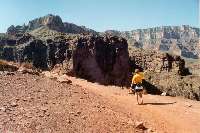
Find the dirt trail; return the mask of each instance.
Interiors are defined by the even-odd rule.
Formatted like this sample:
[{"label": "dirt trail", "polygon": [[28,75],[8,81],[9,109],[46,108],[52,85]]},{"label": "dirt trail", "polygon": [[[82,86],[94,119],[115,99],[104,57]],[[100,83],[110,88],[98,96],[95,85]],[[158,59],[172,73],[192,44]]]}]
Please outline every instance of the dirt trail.
[{"label": "dirt trail", "polygon": [[145,95],[144,100],[144,105],[137,105],[135,96],[130,94],[128,94],[128,90],[126,89],[122,90],[121,88],[113,86],[107,86],[99,85],[95,83],[91,83],[84,80],[78,79],[73,77],[69,77],[70,80],[72,80],[73,84],[76,84],[88,89],[89,90],[95,93],[100,95],[103,99],[107,99],[107,102],[120,112],[132,114],[130,116],[138,119],[136,120],[145,121],[147,126],[150,127],[159,132],[176,133],[197,133],[199,132],[200,122],[200,104],[198,101],[194,101],[177,97],[167,97],[151,95]]},{"label": "dirt trail", "polygon": [[95,133],[118,132],[139,132],[143,133],[150,132],[150,130],[142,130],[136,128],[136,123],[142,121],[147,129],[150,129],[159,133],[197,133],[200,126],[200,102],[179,98],[165,97],[149,95],[145,95],[144,101],[145,105],[140,106],[136,104],[136,99],[134,95],[128,94],[128,90],[113,86],[105,86],[72,77],[66,77],[72,81],[72,85],[65,83],[60,83],[45,77],[41,77],[27,74],[19,74],[17,73],[13,75],[0,75],[0,132],[5,133],[9,132],[18,133],[26,132],[29,133],[86,133],[95,132]]}]

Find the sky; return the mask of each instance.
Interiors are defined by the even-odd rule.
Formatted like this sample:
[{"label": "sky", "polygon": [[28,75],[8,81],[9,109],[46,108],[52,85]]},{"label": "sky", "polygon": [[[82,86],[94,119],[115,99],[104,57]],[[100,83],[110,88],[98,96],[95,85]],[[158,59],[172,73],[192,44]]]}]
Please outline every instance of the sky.
[{"label": "sky", "polygon": [[50,14],[59,15],[64,22],[69,22],[74,23],[78,25],[83,25],[89,28],[93,29],[97,31],[114,30],[118,30],[123,31],[136,29],[143,28],[147,28],[159,26],[171,26],[190,25],[196,27],[200,27],[200,8],[200,0],[0,0],[0,32],[6,32],[6,29],[11,25],[21,25],[26,24],[32,19]]}]

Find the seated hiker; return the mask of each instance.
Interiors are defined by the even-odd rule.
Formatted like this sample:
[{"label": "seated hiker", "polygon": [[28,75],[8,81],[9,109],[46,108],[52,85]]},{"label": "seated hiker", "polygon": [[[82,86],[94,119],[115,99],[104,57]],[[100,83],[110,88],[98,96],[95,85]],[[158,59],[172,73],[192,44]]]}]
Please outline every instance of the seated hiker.
[{"label": "seated hiker", "polygon": [[[142,96],[143,90],[142,81],[144,80],[144,76],[142,72],[141,73],[139,69],[135,69],[135,73],[132,79],[132,82],[131,87],[132,91],[134,91],[135,92],[137,96],[137,100],[138,104],[143,104],[143,100]],[[139,100],[139,96],[140,98],[140,103]]]}]

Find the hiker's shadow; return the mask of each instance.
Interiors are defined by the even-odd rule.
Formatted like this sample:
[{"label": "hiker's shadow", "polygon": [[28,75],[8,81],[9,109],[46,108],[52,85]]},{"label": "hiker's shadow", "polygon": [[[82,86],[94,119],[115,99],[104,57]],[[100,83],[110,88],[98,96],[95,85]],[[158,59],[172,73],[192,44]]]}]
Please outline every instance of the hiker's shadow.
[{"label": "hiker's shadow", "polygon": [[143,103],[143,105],[166,105],[175,104],[177,102],[168,102],[164,103]]}]

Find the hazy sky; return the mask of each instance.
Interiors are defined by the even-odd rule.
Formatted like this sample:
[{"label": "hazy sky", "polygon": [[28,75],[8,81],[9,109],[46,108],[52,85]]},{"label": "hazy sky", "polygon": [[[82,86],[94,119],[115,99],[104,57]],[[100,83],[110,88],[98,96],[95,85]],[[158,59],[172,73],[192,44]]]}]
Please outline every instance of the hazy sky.
[{"label": "hazy sky", "polygon": [[25,22],[27,24],[29,20],[42,16],[49,14],[53,14],[61,16],[63,21],[70,22],[88,27],[98,31],[102,31],[110,29],[121,30],[130,30],[139,28],[143,28],[159,26],[170,25],[190,25],[195,27],[200,26],[199,22],[200,18],[199,13],[199,0],[0,0],[0,32],[5,32],[7,28],[11,25],[21,25]]}]

